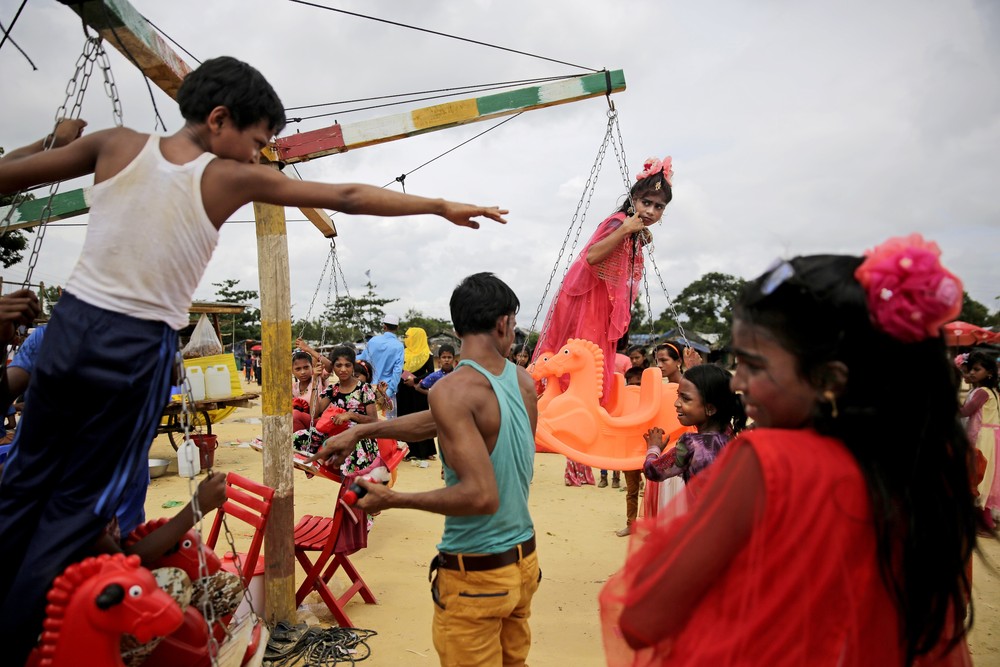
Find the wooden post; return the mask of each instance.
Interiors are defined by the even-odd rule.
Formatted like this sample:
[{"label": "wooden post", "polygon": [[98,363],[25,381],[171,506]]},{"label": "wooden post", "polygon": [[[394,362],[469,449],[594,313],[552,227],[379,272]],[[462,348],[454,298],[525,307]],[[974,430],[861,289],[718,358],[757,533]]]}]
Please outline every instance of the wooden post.
[{"label": "wooden post", "polygon": [[264,483],[276,490],[265,536],[266,569],[265,574],[267,620],[271,624],[281,621],[295,622],[295,566],[293,532],[294,521],[293,470],[292,460],[291,369],[290,277],[284,207],[254,203],[261,301],[262,413]]}]

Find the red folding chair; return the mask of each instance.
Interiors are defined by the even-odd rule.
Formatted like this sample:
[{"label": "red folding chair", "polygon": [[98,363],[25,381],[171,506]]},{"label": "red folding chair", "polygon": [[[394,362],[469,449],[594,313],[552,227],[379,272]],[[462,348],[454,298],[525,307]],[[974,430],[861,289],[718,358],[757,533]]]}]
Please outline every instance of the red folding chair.
[{"label": "red folding chair", "polygon": [[[342,526],[346,516],[346,511],[341,499],[346,488],[342,485],[338,493],[332,517],[306,515],[299,521],[294,530],[295,556],[307,575],[296,592],[296,605],[300,605],[312,589],[317,592],[341,627],[353,627],[352,623],[343,608],[355,595],[360,594],[366,604],[377,604],[376,598],[346,554],[333,552]],[[395,441],[379,440],[380,451],[384,454],[383,462],[393,472],[408,451],[404,448],[397,450]],[[338,569],[342,569],[352,584],[337,598],[329,588],[328,583]],[[308,552],[320,552],[315,561],[310,561]]]},{"label": "red folding chair", "polygon": [[244,588],[248,587],[255,571],[263,542],[265,529],[271,508],[274,489],[232,472],[227,474],[226,502],[218,510],[206,543],[210,548],[215,549],[222,525],[223,517],[228,516],[241,520],[254,528],[250,546],[247,552],[234,554],[234,560],[239,564]]}]

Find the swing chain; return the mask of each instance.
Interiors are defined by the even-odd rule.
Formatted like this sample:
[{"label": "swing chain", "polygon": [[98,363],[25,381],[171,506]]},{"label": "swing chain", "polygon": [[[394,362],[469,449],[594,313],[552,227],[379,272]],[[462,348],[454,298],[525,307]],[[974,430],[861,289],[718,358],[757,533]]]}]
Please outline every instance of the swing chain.
[{"label": "swing chain", "polygon": [[[562,281],[564,281],[572,262],[589,208],[606,152],[607,146],[611,135],[611,120],[615,115],[609,111],[609,120],[605,135],[584,186],[584,193],[577,205],[547,282],[533,318],[529,328],[529,333],[534,331],[547,295],[550,290],[570,237],[574,236],[572,242],[566,264],[563,270]],[[543,338],[551,323],[549,316],[547,315],[539,335],[539,341]],[[549,309],[549,314],[553,313],[558,297],[558,290]],[[535,349],[536,354],[543,350]],[[572,234],[576,227],[575,235]]]},{"label": "swing chain", "polygon": [[[687,347],[691,346],[679,318],[672,299],[654,258],[655,248],[654,242],[650,240],[646,247],[648,259],[653,268],[661,288],[667,300],[667,306],[679,331],[682,340]],[[612,144],[625,185],[627,189],[630,206],[634,211],[634,203],[631,197],[631,191],[623,138],[620,130],[620,126],[617,122],[617,112],[613,110],[609,112],[609,117],[613,117],[617,135],[617,144],[613,139]],[[643,279],[646,290],[647,307],[649,311],[650,329],[652,333],[653,324],[648,285],[644,271]]]},{"label": "swing chain", "polygon": [[301,338],[305,332],[306,327],[307,327],[318,295],[331,262],[331,258],[334,252],[333,248],[333,244],[331,241],[331,250],[328,254],[311,300],[305,317],[302,329],[301,329],[298,337]]},{"label": "swing chain", "polygon": [[[182,387],[181,414],[181,423],[183,431],[184,455],[192,470],[194,463],[192,447],[186,446],[190,439],[192,429],[191,410],[194,403],[191,386],[181,354],[178,350],[174,359]],[[195,523],[195,546],[198,559],[198,579],[206,580],[209,574],[202,541],[202,525],[204,516],[199,504],[197,487],[193,476],[188,478],[188,492],[191,498],[192,513]],[[214,633],[214,628],[217,618],[210,595],[203,595],[201,609],[204,620],[207,626],[209,658],[213,667],[218,667],[217,657],[219,652],[219,645]]]},{"label": "swing chain", "polygon": [[114,124],[118,127],[123,127],[123,113],[122,106],[108,56],[102,44],[99,44],[97,53],[98,63],[103,75],[105,92],[112,103],[112,112],[114,120]]},{"label": "swing chain", "polygon": [[[57,110],[55,116],[53,130],[43,143],[43,151],[48,150],[54,145],[56,128],[64,118],[77,119],[80,115],[83,101],[98,53],[102,50],[100,36],[88,36],[82,52],[77,61],[74,73],[66,87],[66,98]],[[39,218],[38,228],[28,261],[23,287],[28,289],[37,262],[49,220],[52,214],[52,204],[61,184],[58,180],[50,185],[48,198]],[[13,205],[4,221],[3,230],[5,232],[13,211]],[[67,117],[66,107],[72,97],[73,104]]]}]

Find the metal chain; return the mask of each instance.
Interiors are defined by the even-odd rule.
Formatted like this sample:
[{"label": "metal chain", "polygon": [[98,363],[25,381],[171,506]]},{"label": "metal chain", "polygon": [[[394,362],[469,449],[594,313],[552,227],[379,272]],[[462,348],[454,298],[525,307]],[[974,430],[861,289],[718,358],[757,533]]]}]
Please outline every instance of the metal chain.
[{"label": "metal chain", "polygon": [[[191,438],[191,412],[194,401],[190,383],[181,353],[177,352],[175,362],[182,389],[181,412],[181,423],[183,431],[183,451],[189,465],[193,470],[194,462],[193,447],[187,446]],[[198,575],[201,580],[207,578],[209,573],[203,548],[202,535],[203,514],[199,505],[197,488],[193,476],[188,479],[188,489],[195,525],[195,545],[198,558]],[[210,595],[203,595],[201,609],[203,617],[207,626],[209,658],[213,667],[218,667],[217,657],[219,652],[219,645],[214,634],[214,627],[217,617]]]},{"label": "metal chain", "polygon": [[104,88],[107,95],[112,102],[112,112],[114,123],[117,127],[123,127],[123,115],[122,106],[108,56],[102,42],[98,47],[97,57],[99,66],[101,69],[104,80]]},{"label": "metal chain", "polygon": [[311,300],[306,314],[302,329],[300,331],[298,338],[301,338],[304,334],[313,310],[318,295],[322,286],[324,278],[330,265],[333,252],[332,246],[331,248],[331,252],[328,254]]},{"label": "metal chain", "polygon": [[[687,347],[691,345],[681,324],[672,299],[656,263],[654,255],[655,251],[655,245],[651,239],[645,247],[648,259],[653,268],[661,288],[666,298],[668,308],[680,333],[681,338]],[[616,116],[613,120],[616,129],[617,141],[612,140],[612,144],[623,180],[627,188],[630,207],[634,210],[634,203],[631,197],[631,187],[627,165],[627,159],[625,154],[624,143]],[[649,299],[648,285],[644,271],[643,277],[644,283],[647,287],[647,304]],[[652,311],[650,307],[650,320],[652,323]]]},{"label": "metal chain", "polygon": [[[572,235],[573,239],[566,265],[563,270],[561,282],[564,281],[572,262],[581,233],[604,159],[608,143],[611,137],[612,123],[616,113],[612,108],[608,113],[608,123],[605,134],[596,157],[584,186],[584,190],[575,210],[547,282],[528,330],[529,335],[534,331],[543,306],[565,252],[567,244]],[[547,315],[539,335],[539,341],[543,338],[551,323],[551,318]],[[558,297],[558,290],[549,309],[549,314],[553,313]],[[543,351],[536,348],[535,355]]]}]

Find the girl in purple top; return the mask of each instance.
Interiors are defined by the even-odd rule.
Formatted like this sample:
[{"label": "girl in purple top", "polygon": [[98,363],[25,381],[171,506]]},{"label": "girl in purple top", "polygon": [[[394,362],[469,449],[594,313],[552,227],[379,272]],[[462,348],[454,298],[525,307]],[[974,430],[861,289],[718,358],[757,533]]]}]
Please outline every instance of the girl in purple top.
[{"label": "girl in purple top", "polygon": [[746,419],[740,399],[730,388],[730,373],[715,365],[699,365],[688,370],[679,383],[678,397],[674,405],[681,425],[695,427],[697,432],[689,432],[680,437],[674,447],[665,452],[666,442],[664,431],[657,427],[652,428],[644,435],[648,448],[643,472],[648,479],[659,482],[681,474],[685,483],[712,463],[724,447],[745,425]]}]

